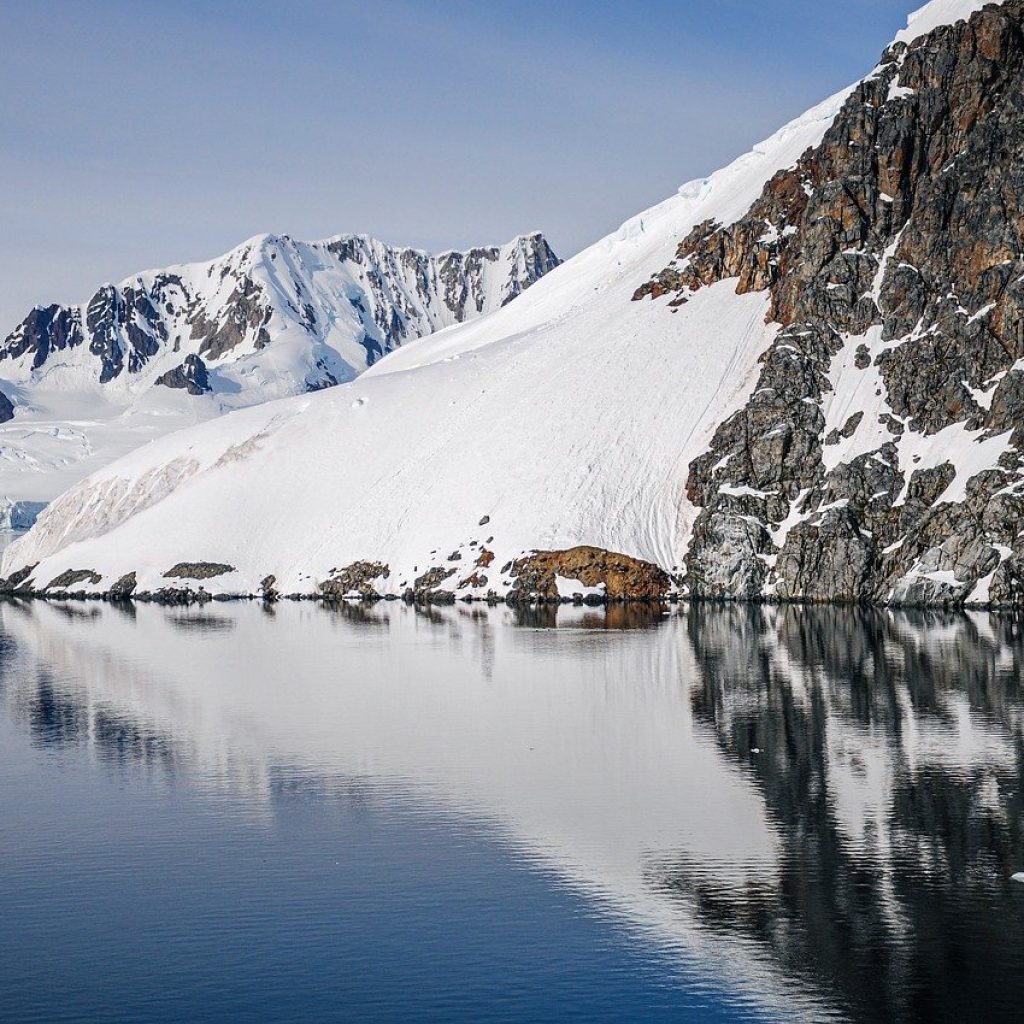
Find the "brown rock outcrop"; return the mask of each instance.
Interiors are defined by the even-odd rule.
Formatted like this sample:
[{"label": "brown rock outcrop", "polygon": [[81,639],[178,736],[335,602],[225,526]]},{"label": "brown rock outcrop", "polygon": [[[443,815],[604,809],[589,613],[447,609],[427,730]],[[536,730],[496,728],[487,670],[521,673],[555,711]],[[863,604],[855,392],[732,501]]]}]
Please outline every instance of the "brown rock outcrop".
[{"label": "brown rock outcrop", "polygon": [[666,595],[671,585],[670,577],[656,565],[627,555],[589,546],[578,546],[567,550],[537,551],[513,562],[509,571],[515,582],[508,599],[513,602],[535,600],[560,601],[556,576],[578,581],[582,589],[603,586],[607,600],[659,600]]}]

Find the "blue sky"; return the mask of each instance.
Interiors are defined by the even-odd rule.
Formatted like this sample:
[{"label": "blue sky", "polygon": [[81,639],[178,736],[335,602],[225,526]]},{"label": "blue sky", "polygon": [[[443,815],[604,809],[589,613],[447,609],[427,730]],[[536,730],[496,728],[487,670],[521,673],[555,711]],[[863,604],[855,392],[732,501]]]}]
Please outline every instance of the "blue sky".
[{"label": "blue sky", "polygon": [[439,249],[506,240],[520,231],[543,229],[561,255],[569,255],[670,193],[685,180],[710,172],[816,102],[865,73],[920,0],[688,0],[615,3],[598,0],[387,0],[322,2],[94,0],[19,0],[0,5],[0,332],[6,333],[34,303],[84,300],[96,285],[151,266],[212,257],[263,230],[316,238],[347,231],[368,231],[389,242]]}]

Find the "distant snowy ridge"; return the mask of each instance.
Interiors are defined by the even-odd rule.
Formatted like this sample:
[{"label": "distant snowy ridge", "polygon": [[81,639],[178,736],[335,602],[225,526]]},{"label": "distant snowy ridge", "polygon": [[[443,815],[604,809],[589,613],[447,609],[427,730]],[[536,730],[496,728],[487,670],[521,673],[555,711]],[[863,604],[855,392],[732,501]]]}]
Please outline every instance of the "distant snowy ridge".
[{"label": "distant snowy ridge", "polygon": [[171,430],[212,418],[224,412],[349,381],[385,354],[410,340],[498,309],[522,293],[560,262],[543,237],[533,232],[505,244],[430,255],[417,249],[391,247],[366,235],[341,235],[320,242],[302,243],[285,236],[260,235],[217,259],[139,273],[116,285],[102,285],[86,303],[36,307],[0,345],[0,499],[45,501],[102,465]]},{"label": "distant snowy ridge", "polygon": [[17,383],[77,387],[94,382],[135,393],[154,383],[168,383],[187,357],[205,378],[195,391],[258,388],[278,396],[323,387],[350,379],[404,342],[501,307],[559,263],[541,234],[519,236],[506,245],[445,252],[435,256],[411,248],[394,248],[366,235],[341,235],[319,242],[299,242],[287,236],[263,235],[254,237],[218,259],[136,274],[117,285],[104,284],[82,305],[36,307],[0,345],[0,375]]},{"label": "distant snowy ridge", "polygon": [[897,39],[867,78],[804,115],[722,171],[692,184],[541,279],[521,299],[486,316],[404,345],[348,385],[239,412],[155,442],[96,473],[55,501],[1,562],[8,589],[108,593],[412,596],[418,600],[655,596],[671,591],[712,598],[1021,604],[1024,600],[1024,83],[1024,0],[985,7],[939,0],[917,14],[909,39]]}]

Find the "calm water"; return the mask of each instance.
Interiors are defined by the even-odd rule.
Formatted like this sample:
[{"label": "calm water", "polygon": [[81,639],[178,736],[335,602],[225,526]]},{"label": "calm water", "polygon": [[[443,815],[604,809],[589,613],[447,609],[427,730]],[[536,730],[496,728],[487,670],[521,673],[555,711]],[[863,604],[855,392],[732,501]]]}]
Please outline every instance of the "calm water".
[{"label": "calm water", "polygon": [[0,604],[0,1018],[4,1021],[502,1021],[1019,1020],[1024,1006],[1024,887],[1008,877],[1024,867],[1022,633],[1011,618],[792,609],[701,608],[654,614],[447,609],[427,615],[393,603],[332,611],[308,605],[220,605],[201,610]]}]

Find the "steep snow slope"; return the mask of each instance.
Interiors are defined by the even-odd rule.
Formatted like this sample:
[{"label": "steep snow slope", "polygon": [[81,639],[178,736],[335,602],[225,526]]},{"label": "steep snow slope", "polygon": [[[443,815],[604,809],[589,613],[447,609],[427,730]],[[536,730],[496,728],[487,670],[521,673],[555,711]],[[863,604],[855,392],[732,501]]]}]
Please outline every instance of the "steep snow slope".
[{"label": "steep snow slope", "polygon": [[[358,560],[382,560],[391,568],[383,589],[399,593],[425,570],[461,547],[467,567],[472,540],[495,552],[494,569],[527,549],[587,542],[637,555],[671,568],[681,559],[686,523],[680,520],[687,464],[706,444],[714,426],[749,390],[759,356],[775,332],[765,324],[766,299],[756,295],[737,299],[728,283],[710,291],[675,314],[629,302],[637,284],[671,257],[679,238],[703,219],[739,216],[757,195],[764,180],[819,140],[846,94],[822,104],[713,177],[693,183],[543,278],[516,302],[481,320],[411,343],[352,384],[239,412],[153,443],[100,471],[58,500],[4,560],[6,569],[48,558],[36,575],[101,564],[104,579],[137,570],[140,589],[159,587],[165,570],[180,560],[217,560],[239,571],[208,581],[208,590],[254,590],[269,573],[283,592],[310,590],[333,569]],[[492,570],[481,591],[502,588],[499,573]]]},{"label": "steep snow slope", "polygon": [[49,498],[92,470],[153,437],[226,411],[351,380],[381,356],[410,340],[501,307],[559,262],[543,238],[537,234],[518,237],[506,245],[431,256],[418,250],[393,248],[367,236],[342,236],[308,244],[283,236],[259,235],[216,260],[141,273],[117,285],[103,285],[88,302],[73,307],[38,307],[0,344],[0,391],[14,399],[13,418],[0,428],[0,495],[16,498]]},{"label": "steep snow slope", "polygon": [[909,44],[940,27],[952,24],[965,19],[987,6],[998,6],[1004,0],[933,0],[909,15],[907,28],[896,35],[894,42]]},{"label": "steep snow slope", "polygon": [[[39,588],[71,569],[74,588],[102,590],[131,572],[140,590],[156,590],[198,571],[208,591],[255,592],[267,575],[282,592],[310,592],[337,572],[356,590],[369,582],[378,594],[441,588],[462,594],[505,593],[514,582],[506,564],[525,552],[586,544],[635,556],[680,574],[705,494],[687,487],[696,466],[714,476],[717,499],[767,501],[769,494],[716,474],[735,452],[712,458],[723,427],[761,399],[761,356],[799,352],[799,330],[782,331],[774,273],[783,244],[802,229],[745,214],[790,181],[809,147],[818,147],[843,108],[853,117],[865,96],[889,89],[881,105],[910,104],[897,85],[905,47],[858,87],[828,100],[713,177],[684,186],[679,193],[544,278],[516,303],[476,322],[406,345],[351,385],[246,411],[154,443],[70,490],[44,514],[31,534],[4,555],[3,573],[40,562],[29,578]],[[775,568],[771,536],[785,531],[760,507],[731,510],[724,538],[711,531],[719,560],[729,559],[746,529],[768,539],[750,548],[755,565]],[[961,20],[978,5],[940,0],[917,14],[911,34]],[[785,409],[819,409],[821,394],[800,392]],[[805,226],[808,232],[844,231],[843,215]],[[831,181],[806,178],[803,195],[829,194]],[[716,227],[735,224],[742,246],[730,235],[712,251]],[[182,570],[170,581],[163,575],[178,562],[222,564]],[[828,141],[825,152],[855,148],[852,138]],[[786,198],[794,210],[805,206],[799,184]],[[883,276],[888,260],[871,256],[871,275]],[[746,572],[763,592],[772,593],[762,574]],[[815,449],[821,452],[821,424],[813,421]],[[585,589],[578,583],[559,581],[559,592]],[[820,290],[828,298],[839,285],[828,278]],[[836,339],[838,358],[848,340]]]}]

